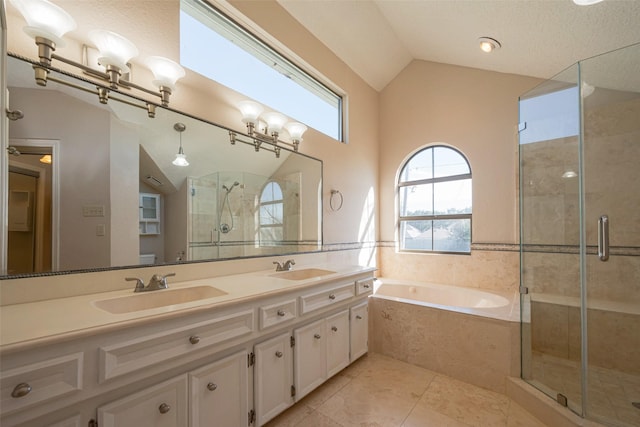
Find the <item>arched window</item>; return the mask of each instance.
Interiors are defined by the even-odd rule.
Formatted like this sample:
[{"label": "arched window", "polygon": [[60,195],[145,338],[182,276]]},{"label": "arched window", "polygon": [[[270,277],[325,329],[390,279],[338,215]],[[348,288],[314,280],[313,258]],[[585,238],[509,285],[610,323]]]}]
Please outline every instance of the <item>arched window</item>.
[{"label": "arched window", "polygon": [[277,182],[271,181],[266,184],[262,191],[260,199],[259,221],[260,235],[260,246],[272,246],[282,242],[284,238],[283,233],[283,206],[283,193],[281,187]]},{"label": "arched window", "polygon": [[440,145],[427,147],[417,152],[405,163],[400,173],[397,186],[399,209],[398,225],[399,249],[404,251],[470,253],[471,241],[472,195],[472,179],[470,166],[464,155],[454,148]]}]

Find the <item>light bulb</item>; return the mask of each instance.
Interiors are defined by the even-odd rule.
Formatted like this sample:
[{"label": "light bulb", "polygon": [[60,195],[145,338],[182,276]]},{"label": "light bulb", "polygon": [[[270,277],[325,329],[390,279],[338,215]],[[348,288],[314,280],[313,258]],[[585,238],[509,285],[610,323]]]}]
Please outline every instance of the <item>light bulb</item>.
[{"label": "light bulb", "polygon": [[291,122],[284,125],[289,134],[292,140],[297,141],[302,141],[302,136],[308,128],[304,124],[297,122]]},{"label": "light bulb", "polygon": [[58,6],[46,0],[11,0],[12,5],[22,14],[27,24],[23,29],[31,38],[41,37],[51,40],[59,46],[64,46],[63,35],[68,32],[74,30],[77,26],[75,21],[68,13]]},{"label": "light bulb", "polygon": [[103,67],[112,66],[117,67],[124,73],[130,72],[127,64],[132,58],[138,55],[138,50],[134,44],[124,37],[116,33],[105,30],[94,30],[88,33],[89,38],[99,51],[99,57],[98,61]]},{"label": "light bulb", "polygon": [[186,155],[180,149],[180,153],[176,154],[176,158],[173,160],[172,164],[178,166],[187,166],[190,164],[189,163],[186,159]]},{"label": "light bulb", "polygon": [[264,114],[263,114],[262,118],[266,121],[268,130],[272,134],[277,133],[279,134],[287,121],[287,117],[278,112],[269,112]]},{"label": "light bulb", "polygon": [[159,87],[161,86],[168,87],[171,89],[175,89],[175,84],[177,80],[185,76],[185,69],[177,63],[167,58],[156,56],[146,58],[145,63],[153,73],[155,78],[153,84]]},{"label": "light bulb", "polygon": [[480,43],[480,47],[483,52],[488,53],[500,48],[501,44],[496,40],[492,38],[488,37],[480,37],[479,39]]},{"label": "light bulb", "polygon": [[263,107],[258,103],[250,100],[240,101],[237,106],[240,111],[242,115],[242,121],[246,124],[250,123],[255,124],[258,122],[258,118],[263,111]]}]

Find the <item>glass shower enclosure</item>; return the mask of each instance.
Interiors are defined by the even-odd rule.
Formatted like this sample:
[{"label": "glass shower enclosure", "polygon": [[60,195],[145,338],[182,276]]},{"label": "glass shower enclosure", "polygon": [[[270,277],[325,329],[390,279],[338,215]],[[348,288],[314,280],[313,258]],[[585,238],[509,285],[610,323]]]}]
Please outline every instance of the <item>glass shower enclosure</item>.
[{"label": "glass shower enclosure", "polygon": [[582,61],[521,96],[519,102],[520,122],[519,126],[522,366],[523,379],[581,416],[612,426],[640,426],[640,43]]}]

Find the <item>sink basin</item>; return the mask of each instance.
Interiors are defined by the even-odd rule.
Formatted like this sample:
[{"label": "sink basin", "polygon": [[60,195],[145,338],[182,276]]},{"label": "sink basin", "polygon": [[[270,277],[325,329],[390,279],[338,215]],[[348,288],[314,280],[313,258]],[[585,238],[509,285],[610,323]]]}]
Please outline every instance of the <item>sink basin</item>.
[{"label": "sink basin", "polygon": [[269,276],[274,277],[290,280],[302,280],[321,276],[335,273],[335,271],[325,270],[324,269],[308,268],[309,269],[294,270],[276,273]]},{"label": "sink basin", "polygon": [[211,286],[195,286],[187,288],[161,290],[138,293],[116,298],[95,301],[94,305],[98,308],[113,314],[120,314],[173,305],[226,295],[227,293]]}]

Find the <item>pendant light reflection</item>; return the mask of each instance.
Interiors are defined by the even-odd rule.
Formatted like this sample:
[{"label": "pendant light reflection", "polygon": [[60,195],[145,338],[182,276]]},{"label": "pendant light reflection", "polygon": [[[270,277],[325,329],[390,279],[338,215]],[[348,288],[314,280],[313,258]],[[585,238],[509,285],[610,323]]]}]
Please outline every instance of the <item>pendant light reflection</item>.
[{"label": "pendant light reflection", "polygon": [[175,159],[173,160],[172,164],[178,166],[188,166],[189,162],[186,160],[186,156],[184,153],[182,145],[182,134],[186,129],[186,125],[179,122],[174,124],[174,128],[180,135],[180,143],[178,152]]},{"label": "pendant light reflection", "polygon": [[50,154],[45,154],[38,160],[42,163],[47,164],[52,164],[52,155]]}]

